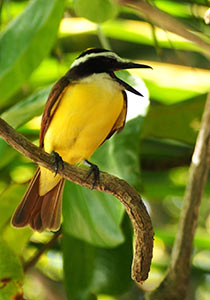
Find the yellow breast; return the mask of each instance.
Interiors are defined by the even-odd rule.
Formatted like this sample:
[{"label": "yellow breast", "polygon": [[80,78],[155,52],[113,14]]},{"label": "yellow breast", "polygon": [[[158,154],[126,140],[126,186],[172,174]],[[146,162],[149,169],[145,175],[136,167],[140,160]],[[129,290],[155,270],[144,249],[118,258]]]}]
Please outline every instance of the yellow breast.
[{"label": "yellow breast", "polygon": [[115,82],[111,78],[108,74],[96,74],[78,83],[70,84],[62,98],[49,127],[45,136],[44,143],[45,150],[48,152],[55,151],[59,153],[62,157],[62,158],[70,163],[77,163],[84,159],[88,159],[108,135],[123,108],[123,97],[120,86]]},{"label": "yellow breast", "polygon": [[[123,95],[120,85],[116,82],[106,73],[95,74],[77,83],[71,83],[62,97],[46,133],[44,139],[44,147],[45,151],[50,152],[54,151],[59,153],[63,160],[72,164],[79,163],[85,159],[89,159],[96,149],[101,145],[108,135],[120,114],[123,108]],[[60,181],[60,175],[56,176],[46,169],[41,167],[40,190],[41,196],[51,189]]]}]

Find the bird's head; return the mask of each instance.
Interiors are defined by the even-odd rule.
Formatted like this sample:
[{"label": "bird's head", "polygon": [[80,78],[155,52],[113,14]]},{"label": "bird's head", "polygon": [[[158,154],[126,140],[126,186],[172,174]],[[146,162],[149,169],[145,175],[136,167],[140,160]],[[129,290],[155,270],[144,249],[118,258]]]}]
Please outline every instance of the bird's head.
[{"label": "bird's head", "polygon": [[72,73],[77,73],[78,77],[84,76],[82,77],[87,76],[96,73],[111,72],[125,69],[140,68],[151,68],[150,66],[143,64],[134,63],[123,59],[113,52],[105,49],[95,48],[90,48],[81,53],[75,60],[72,65],[70,71],[72,71]]},{"label": "bird's head", "polygon": [[128,90],[136,94],[141,95],[140,93],[135,90],[126,83],[121,80],[114,75],[114,71],[126,69],[139,68],[151,68],[150,66],[143,64],[134,63],[123,59],[113,52],[105,49],[95,48],[90,48],[81,53],[75,60],[72,65],[67,75],[70,80],[76,81],[84,78],[93,74],[102,73],[108,73],[116,80]]}]

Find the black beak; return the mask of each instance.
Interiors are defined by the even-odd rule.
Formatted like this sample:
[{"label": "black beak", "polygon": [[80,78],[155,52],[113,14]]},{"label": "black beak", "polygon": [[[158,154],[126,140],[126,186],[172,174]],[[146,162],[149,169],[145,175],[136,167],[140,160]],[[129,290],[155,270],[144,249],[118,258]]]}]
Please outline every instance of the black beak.
[{"label": "black beak", "polygon": [[[134,63],[132,62],[118,62],[115,69],[113,70],[116,71],[126,69],[143,68],[147,68],[152,69],[152,67],[147,65]],[[127,83],[120,79],[113,73],[112,76],[115,80],[127,90],[137,95],[142,96],[144,96],[143,95]]]},{"label": "black beak", "polygon": [[148,65],[135,63],[131,62],[119,62],[117,68],[116,66],[116,70],[130,69],[139,68],[148,68],[152,69],[152,67]]}]

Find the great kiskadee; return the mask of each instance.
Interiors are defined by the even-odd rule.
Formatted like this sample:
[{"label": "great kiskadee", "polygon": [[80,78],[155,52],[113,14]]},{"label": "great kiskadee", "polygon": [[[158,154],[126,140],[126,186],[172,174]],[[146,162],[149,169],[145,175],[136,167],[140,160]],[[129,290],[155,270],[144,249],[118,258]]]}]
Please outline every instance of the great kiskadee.
[{"label": "great kiskadee", "polygon": [[[108,50],[95,48],[86,50],[79,56],[76,59],[69,70],[53,87],[48,98],[42,117],[40,137],[40,146],[48,153],[54,153],[56,157],[60,157],[65,161],[71,164],[79,164],[83,162],[87,163],[93,168],[95,166],[88,161],[91,156],[94,152],[105,140],[110,138],[116,132],[120,132],[124,126],[126,117],[127,107],[127,98],[125,89],[137,95],[142,96],[141,93],[136,90],[127,83],[116,77],[114,71],[125,69],[138,68],[150,68],[149,66],[135,63],[124,60],[114,53]],[[33,229],[41,232],[46,229],[56,231],[60,226],[62,206],[62,194],[65,180],[59,174],[55,174],[40,165],[34,175],[22,200],[17,208],[12,220],[13,227],[23,227],[28,225]]]}]

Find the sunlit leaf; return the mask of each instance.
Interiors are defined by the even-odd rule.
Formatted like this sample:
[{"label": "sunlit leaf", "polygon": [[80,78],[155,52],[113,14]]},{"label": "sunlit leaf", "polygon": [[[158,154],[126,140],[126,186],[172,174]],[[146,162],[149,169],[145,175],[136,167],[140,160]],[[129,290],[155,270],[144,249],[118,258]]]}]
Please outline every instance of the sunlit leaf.
[{"label": "sunlit leaf", "polygon": [[106,247],[113,247],[123,242],[124,238],[119,226],[122,216],[123,210],[118,200],[111,196],[101,192],[88,190],[87,188],[83,188],[69,182],[66,182],[64,194],[63,213],[64,220],[63,225],[66,232],[76,237],[86,241],[94,245]]}]

